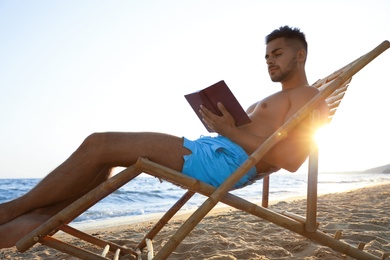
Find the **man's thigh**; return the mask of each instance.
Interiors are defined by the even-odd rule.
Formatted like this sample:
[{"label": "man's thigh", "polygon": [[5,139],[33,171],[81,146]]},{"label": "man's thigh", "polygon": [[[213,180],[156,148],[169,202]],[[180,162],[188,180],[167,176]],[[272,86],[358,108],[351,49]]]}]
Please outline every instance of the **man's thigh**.
[{"label": "man's thigh", "polygon": [[166,166],[176,170],[181,171],[183,166],[184,161],[183,156],[188,154],[191,152],[183,146],[183,139],[180,137],[161,133],[147,132],[136,132],[132,133],[122,132],[110,132],[98,134],[101,141],[101,145],[99,148],[99,157],[103,164],[111,166],[122,166],[126,167],[134,164],[139,157],[145,157],[155,162]]}]

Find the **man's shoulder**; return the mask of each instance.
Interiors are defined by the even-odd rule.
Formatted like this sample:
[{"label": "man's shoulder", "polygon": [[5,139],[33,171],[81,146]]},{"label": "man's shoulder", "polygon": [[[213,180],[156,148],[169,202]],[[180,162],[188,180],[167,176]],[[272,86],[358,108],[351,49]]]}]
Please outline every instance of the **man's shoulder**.
[{"label": "man's shoulder", "polygon": [[294,103],[296,102],[301,103],[305,103],[307,102],[316,95],[319,93],[318,89],[314,87],[308,86],[300,86],[302,87],[298,87],[287,90],[283,90],[275,93],[267,97],[261,101],[259,101],[259,103],[266,102],[279,102]]},{"label": "man's shoulder", "polygon": [[319,93],[319,90],[317,88],[310,86],[301,86],[290,90],[289,94],[290,98],[302,100],[307,100],[312,98]]},{"label": "man's shoulder", "polygon": [[[303,86],[305,87],[300,87],[295,89],[290,96],[290,104],[293,104],[298,107],[302,107],[303,106],[307,103],[320,92],[317,88],[310,86]],[[327,118],[329,109],[325,101],[322,101],[319,105],[318,107],[321,111],[321,114],[325,117],[323,118]]]},{"label": "man's shoulder", "polygon": [[291,92],[296,93],[301,93],[314,94],[314,95],[318,93],[320,91],[316,88],[311,86],[302,86],[298,87],[291,89]]},{"label": "man's shoulder", "polygon": [[284,90],[277,92],[270,96],[270,98],[282,99],[295,100],[305,100],[313,98],[313,97],[319,93],[318,89],[314,87],[308,86],[300,86],[302,87],[291,88],[293,89]]}]

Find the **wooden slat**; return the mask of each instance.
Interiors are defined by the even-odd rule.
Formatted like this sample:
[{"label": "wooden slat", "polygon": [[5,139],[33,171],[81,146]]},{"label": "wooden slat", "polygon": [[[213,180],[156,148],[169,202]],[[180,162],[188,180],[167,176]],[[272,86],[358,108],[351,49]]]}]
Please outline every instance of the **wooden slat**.
[{"label": "wooden slat", "polygon": [[328,116],[329,118],[333,118],[333,117],[335,114],[337,110],[338,109],[331,109],[333,110],[329,110],[329,115]]},{"label": "wooden slat", "polygon": [[146,239],[147,249],[147,259],[149,260],[153,259],[154,255],[154,252],[152,240],[148,239]]},{"label": "wooden slat", "polygon": [[385,252],[385,253],[382,254],[381,260],[383,260],[387,259],[390,255],[390,253]]},{"label": "wooden slat", "polygon": [[[348,91],[347,90],[349,85],[343,84],[345,86],[342,86],[333,92],[331,96],[336,95],[340,93]],[[350,79],[348,83],[349,84],[351,79]]]},{"label": "wooden slat", "polygon": [[343,98],[346,92],[347,91],[338,91],[336,94],[336,90],[334,93],[324,100],[328,103],[326,104],[331,104]]},{"label": "wooden slat", "polygon": [[337,230],[335,234],[335,239],[339,240],[340,239],[342,235],[342,231],[341,230]]},{"label": "wooden slat", "polygon": [[59,240],[49,236],[45,236],[41,241],[41,243],[47,246],[76,257],[86,260],[106,260],[107,258],[101,256],[72,245]]},{"label": "wooden slat", "polygon": [[137,247],[136,251],[138,255],[137,258],[137,260],[142,260],[142,253],[140,249],[138,248]]},{"label": "wooden slat", "polygon": [[120,249],[117,249],[114,254],[113,260],[119,260],[120,254],[121,250],[120,252]]},{"label": "wooden slat", "polygon": [[337,109],[339,105],[341,102],[341,100],[337,101],[332,103],[333,104],[328,104],[328,106],[330,110],[335,109]]},{"label": "wooden slat", "polygon": [[[343,67],[324,78],[319,80],[312,85],[312,86],[317,88],[320,90],[324,89],[328,83],[332,81],[342,74],[344,72],[351,67],[356,64],[357,61],[362,59],[366,57],[367,54],[360,57],[359,58]],[[349,79],[349,81],[347,79],[346,82],[348,83],[352,78],[352,75]]]},{"label": "wooden slat", "polygon": [[105,257],[109,251],[110,250],[110,246],[107,244],[104,248],[101,254],[102,257]]},{"label": "wooden slat", "polygon": [[326,99],[326,102],[331,104],[332,103],[336,102],[340,100],[344,97],[345,93],[341,93],[335,96],[329,97],[331,98]]},{"label": "wooden slat", "polygon": [[100,247],[103,248],[107,245],[109,245],[110,251],[114,252],[119,249],[122,253],[123,254],[128,254],[137,255],[136,251],[130,248],[127,248],[111,242],[103,240],[94,236],[92,236],[79,230],[67,225],[63,225],[61,228],[62,231],[73,236],[74,237],[79,238],[79,239]]},{"label": "wooden slat", "polygon": [[362,242],[359,243],[357,248],[360,250],[363,250],[366,244]]}]

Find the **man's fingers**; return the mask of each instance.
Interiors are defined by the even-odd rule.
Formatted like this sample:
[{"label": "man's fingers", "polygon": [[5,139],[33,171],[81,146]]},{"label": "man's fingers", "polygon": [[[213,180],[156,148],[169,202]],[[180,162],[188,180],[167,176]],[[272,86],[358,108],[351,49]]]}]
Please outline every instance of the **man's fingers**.
[{"label": "man's fingers", "polygon": [[205,107],[206,106],[201,105],[200,108],[199,112],[200,110],[200,112],[203,116],[212,117],[214,115],[210,110]]},{"label": "man's fingers", "polygon": [[218,102],[217,104],[218,108],[222,113],[224,115],[229,114],[229,113],[225,107],[221,102]]}]

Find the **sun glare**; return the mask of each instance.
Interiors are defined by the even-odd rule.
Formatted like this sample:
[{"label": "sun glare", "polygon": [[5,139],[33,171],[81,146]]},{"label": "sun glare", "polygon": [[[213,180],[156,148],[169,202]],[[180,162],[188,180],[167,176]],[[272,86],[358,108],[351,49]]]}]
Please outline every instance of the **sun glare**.
[{"label": "sun glare", "polygon": [[318,129],[314,135],[314,139],[318,146],[319,148],[324,147],[329,140],[329,129],[328,125],[325,125]]}]

